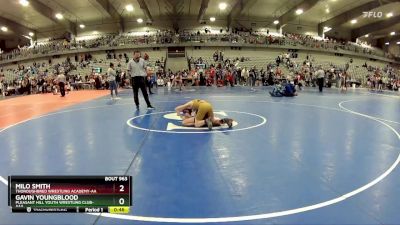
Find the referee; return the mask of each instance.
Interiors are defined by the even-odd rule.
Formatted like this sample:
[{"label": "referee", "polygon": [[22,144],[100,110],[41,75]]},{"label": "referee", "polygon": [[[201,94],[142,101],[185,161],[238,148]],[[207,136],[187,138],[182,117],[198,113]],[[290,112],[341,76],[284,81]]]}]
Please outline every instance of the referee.
[{"label": "referee", "polygon": [[135,50],[134,53],[133,59],[128,62],[127,71],[131,78],[131,82],[133,90],[135,104],[138,111],[139,109],[139,104],[138,93],[139,87],[141,90],[147,105],[147,109],[151,110],[156,108],[151,105],[146,88],[146,78],[147,74],[146,70],[148,63],[148,56],[145,52],[144,58],[145,59],[141,58],[141,53],[139,50]]},{"label": "referee", "polygon": [[317,82],[319,87],[319,92],[322,92],[323,90],[324,83],[325,73],[321,66],[319,66],[318,69],[315,74],[317,78]]},{"label": "referee", "polygon": [[59,97],[65,97],[65,90],[66,78],[64,74],[62,73],[64,72],[60,72],[56,79],[58,83],[60,90],[61,96]]}]

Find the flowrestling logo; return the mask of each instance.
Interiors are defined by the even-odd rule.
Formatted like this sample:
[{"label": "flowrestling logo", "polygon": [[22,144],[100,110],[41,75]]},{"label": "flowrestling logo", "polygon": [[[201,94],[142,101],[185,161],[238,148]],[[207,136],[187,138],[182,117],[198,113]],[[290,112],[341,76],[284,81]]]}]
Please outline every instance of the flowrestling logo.
[{"label": "flowrestling logo", "polygon": [[383,12],[367,11],[369,12],[363,12],[363,18],[379,18],[383,17]]}]

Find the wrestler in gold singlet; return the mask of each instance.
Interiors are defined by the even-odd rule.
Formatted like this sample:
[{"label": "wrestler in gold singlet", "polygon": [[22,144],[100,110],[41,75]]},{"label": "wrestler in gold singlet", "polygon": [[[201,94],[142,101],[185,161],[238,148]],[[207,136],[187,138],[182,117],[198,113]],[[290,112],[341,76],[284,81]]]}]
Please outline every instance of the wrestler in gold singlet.
[{"label": "wrestler in gold singlet", "polygon": [[227,124],[231,129],[233,120],[228,118],[221,119],[214,117],[213,108],[211,104],[207,101],[198,99],[193,99],[195,100],[190,101],[183,105],[176,107],[175,110],[178,116],[181,116],[185,110],[189,110],[195,112],[195,116],[184,116],[182,123],[185,126],[189,126],[200,127],[207,126],[211,130],[213,126],[219,126],[223,124]]}]

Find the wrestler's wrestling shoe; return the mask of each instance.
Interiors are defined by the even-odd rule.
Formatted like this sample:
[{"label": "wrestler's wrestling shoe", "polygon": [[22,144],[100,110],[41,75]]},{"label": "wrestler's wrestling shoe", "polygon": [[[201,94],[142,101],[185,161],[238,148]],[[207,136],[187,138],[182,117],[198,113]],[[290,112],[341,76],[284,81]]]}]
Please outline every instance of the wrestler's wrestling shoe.
[{"label": "wrestler's wrestling shoe", "polygon": [[213,125],[211,120],[210,119],[206,119],[205,121],[207,126],[209,130],[212,130]]},{"label": "wrestler's wrestling shoe", "polygon": [[227,118],[225,118],[221,120],[221,122],[227,124],[229,128],[232,128],[233,124],[233,119]]}]

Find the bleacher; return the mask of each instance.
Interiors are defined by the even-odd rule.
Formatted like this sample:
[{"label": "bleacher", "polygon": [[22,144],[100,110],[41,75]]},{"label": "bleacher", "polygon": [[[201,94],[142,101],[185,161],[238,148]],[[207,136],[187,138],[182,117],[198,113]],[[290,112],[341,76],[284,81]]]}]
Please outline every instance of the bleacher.
[{"label": "bleacher", "polygon": [[[317,40],[309,36],[294,34],[289,34],[273,36],[261,33],[252,33],[244,32],[240,33],[206,34],[203,33],[199,35],[187,33],[182,33],[176,36],[172,32],[156,33],[152,33],[137,35],[133,33],[97,35],[98,37],[82,40],[73,40],[70,42],[59,40],[55,40],[46,42],[42,42],[34,47],[24,47],[14,50],[10,53],[3,53],[0,57],[0,61],[20,58],[51,53],[60,53],[69,51],[113,47],[127,47],[125,48],[158,44],[164,44],[173,43],[177,44],[194,43],[212,45],[215,43],[225,43],[237,46],[256,46],[273,47],[287,49],[293,48],[308,49],[315,51],[327,51],[332,52],[337,51],[347,54],[386,58],[386,54],[382,50],[354,43],[337,43],[330,40]],[[80,39],[84,39],[82,36]]]},{"label": "bleacher", "polygon": [[[361,66],[365,63],[374,67],[383,67],[388,63],[381,61],[370,61],[368,57],[354,56],[339,56],[329,52],[322,52],[310,45],[315,45],[316,40],[306,39],[305,44],[298,40],[291,40],[290,35],[285,37],[277,37],[281,42],[268,48],[252,47],[247,46],[243,47],[203,47],[200,49],[192,47],[186,47],[186,54],[188,58],[202,58],[204,63],[208,66],[215,63],[213,57],[213,53],[218,50],[223,50],[224,59],[230,58],[231,62],[235,60],[235,66],[243,68],[245,67],[249,68],[266,69],[267,64],[271,63],[274,64],[277,56],[288,51],[291,47],[300,45],[300,44],[311,49],[298,50],[298,58],[292,59],[297,65],[301,65],[308,55],[314,65],[321,65],[325,69],[333,65],[342,69],[351,57],[354,63],[350,64],[349,73],[353,78],[365,83],[367,72],[365,68]],[[265,36],[259,35],[238,34],[198,35],[181,35],[166,41],[165,38],[169,37],[166,32],[162,34],[153,34],[137,36],[129,34],[109,34],[100,36],[90,39],[67,44],[59,40],[50,41],[41,43],[35,49],[32,53],[37,54],[45,52],[61,52],[73,49],[85,49],[103,47],[140,46],[144,48],[149,44],[162,43],[183,43],[188,42],[209,43],[223,41],[235,44],[265,44],[266,40]],[[91,52],[93,59],[88,66],[82,67],[72,59],[76,54],[71,54],[61,55],[61,57],[52,59],[52,65],[64,62],[68,56],[76,67],[76,70],[71,71],[70,74],[78,74],[85,76],[92,73],[93,68],[101,68],[104,74],[108,67],[111,61],[116,65],[120,64],[123,71],[126,67],[125,58],[120,59],[107,59],[104,50]],[[156,51],[148,48],[141,50],[150,54],[150,62],[153,66],[156,60],[166,59],[166,49]],[[19,74],[12,71],[17,68],[17,64],[3,66],[3,72],[7,81],[18,78]],[[41,58],[22,61],[20,64],[25,65],[32,65],[33,62],[41,63],[45,62],[48,68],[41,68],[51,70],[51,68],[48,64],[48,58]],[[114,50],[117,57],[121,54],[127,53],[130,59],[132,56],[132,49],[120,49]],[[358,44],[352,44],[347,47],[357,52]],[[24,48],[18,53],[22,56],[27,55],[28,49]],[[284,74],[289,74],[289,69],[284,66],[280,66]]]},{"label": "bleacher", "polygon": [[[66,55],[59,58],[52,58],[52,66],[49,65],[48,59],[43,59],[32,61],[27,61],[20,64],[26,66],[24,67],[32,66],[35,61],[38,64],[46,63],[46,67],[40,67],[39,71],[43,72],[47,69],[49,72],[53,72],[53,66],[57,64],[61,64],[66,61],[67,57],[69,56],[72,64],[76,67],[76,70],[70,71],[69,75],[76,75],[80,74],[83,77],[92,73],[93,68],[102,68],[102,73],[105,74],[108,68],[111,61],[116,67],[119,63],[124,71],[127,65],[124,57],[122,60],[114,59],[107,59],[106,53],[102,52],[97,52],[92,55],[93,59],[86,67],[81,67],[78,62],[73,61],[74,56],[70,55]],[[14,64],[3,66],[3,73],[5,77],[5,81],[10,82],[20,77],[19,73],[13,70],[17,69],[18,65]],[[166,50],[155,51],[149,50],[151,51],[142,51],[147,52],[150,57],[149,59],[150,65],[154,67],[156,61],[166,58]],[[132,53],[128,53],[128,51],[124,51],[132,58]],[[116,52],[116,55],[122,54],[125,52]]]}]

